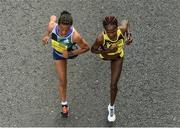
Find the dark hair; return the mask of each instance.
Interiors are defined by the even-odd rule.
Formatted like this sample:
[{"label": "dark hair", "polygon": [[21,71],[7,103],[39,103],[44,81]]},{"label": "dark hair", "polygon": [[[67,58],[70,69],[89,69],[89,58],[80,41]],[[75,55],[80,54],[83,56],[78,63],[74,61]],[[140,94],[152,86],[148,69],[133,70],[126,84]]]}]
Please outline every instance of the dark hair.
[{"label": "dark hair", "polygon": [[67,11],[63,11],[62,13],[61,11],[60,19],[59,17],[58,22],[59,26],[61,24],[68,25],[72,25],[73,23],[73,19],[71,15],[72,14]]},{"label": "dark hair", "polygon": [[114,25],[118,26],[118,21],[115,16],[106,16],[103,21],[103,24],[104,28],[108,25]]}]

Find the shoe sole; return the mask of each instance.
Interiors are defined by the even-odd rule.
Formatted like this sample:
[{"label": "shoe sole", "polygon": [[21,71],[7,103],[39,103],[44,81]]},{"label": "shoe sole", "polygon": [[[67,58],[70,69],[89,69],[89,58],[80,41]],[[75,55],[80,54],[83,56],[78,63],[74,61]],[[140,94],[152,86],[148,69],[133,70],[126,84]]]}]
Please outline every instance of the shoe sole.
[{"label": "shoe sole", "polygon": [[67,118],[69,115],[69,113],[65,113],[61,112],[61,114],[63,118]]},{"label": "shoe sole", "polygon": [[67,118],[69,115],[69,106],[68,108],[68,112],[66,113],[61,112],[61,114],[63,118]]}]

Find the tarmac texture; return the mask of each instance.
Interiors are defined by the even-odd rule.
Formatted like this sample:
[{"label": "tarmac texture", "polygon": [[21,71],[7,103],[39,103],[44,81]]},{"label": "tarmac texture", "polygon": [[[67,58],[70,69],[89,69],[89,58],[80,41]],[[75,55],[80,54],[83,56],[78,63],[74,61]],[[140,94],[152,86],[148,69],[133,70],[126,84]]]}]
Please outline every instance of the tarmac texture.
[{"label": "tarmac texture", "polygon": [[[15,126],[19,127],[58,126],[78,126],[76,127],[85,126],[107,126],[122,127],[139,126],[143,127],[164,126],[168,127],[173,126],[180,126],[180,0],[78,0],[4,0],[0,0],[0,91],[0,126]],[[71,12],[74,19],[74,26],[77,30],[83,36],[90,46],[94,43],[96,36],[103,30],[102,23],[103,17],[107,15],[114,15],[118,17],[119,22],[124,19],[129,19],[131,25],[130,29],[132,33],[134,40],[133,44],[125,47],[126,54],[124,59],[123,70],[118,85],[119,90],[115,104],[117,121],[113,123],[107,123],[107,107],[109,103],[110,67],[110,62],[101,60],[97,55],[91,53],[90,51],[73,60],[68,60],[68,102],[70,106],[70,116],[66,119],[61,117],[60,110],[61,106],[58,93],[57,86],[58,81],[53,62],[50,44],[43,46],[41,40],[50,16],[55,15],[59,16],[63,9]]]}]

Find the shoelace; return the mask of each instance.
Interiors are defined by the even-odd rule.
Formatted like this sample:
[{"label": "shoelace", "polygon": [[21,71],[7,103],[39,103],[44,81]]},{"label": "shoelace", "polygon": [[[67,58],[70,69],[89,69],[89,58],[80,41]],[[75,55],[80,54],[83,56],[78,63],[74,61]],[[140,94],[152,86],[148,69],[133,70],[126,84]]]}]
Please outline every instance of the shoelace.
[{"label": "shoelace", "polygon": [[110,116],[113,116],[114,114],[114,109],[110,109]]}]

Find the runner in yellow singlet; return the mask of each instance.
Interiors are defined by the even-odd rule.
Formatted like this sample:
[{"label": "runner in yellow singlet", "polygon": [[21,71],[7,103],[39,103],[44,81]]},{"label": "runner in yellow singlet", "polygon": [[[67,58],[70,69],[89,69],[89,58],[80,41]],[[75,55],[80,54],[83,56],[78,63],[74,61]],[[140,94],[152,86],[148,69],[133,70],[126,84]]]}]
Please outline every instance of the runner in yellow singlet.
[{"label": "runner in yellow singlet", "polygon": [[121,72],[122,68],[124,55],[125,55],[124,50],[124,45],[127,44],[127,45],[131,44],[133,39],[132,38],[130,33],[129,32],[129,24],[127,20],[122,21],[121,25],[119,26],[118,27],[118,22],[116,18],[113,16],[106,16],[103,21],[103,25],[105,30],[101,33],[98,36],[91,49],[91,52],[97,54],[104,60],[109,60],[111,63],[111,75],[110,94],[110,103],[108,106],[108,121],[110,122],[114,122],[116,118],[114,106],[115,100],[117,93],[118,90],[117,85]]}]

